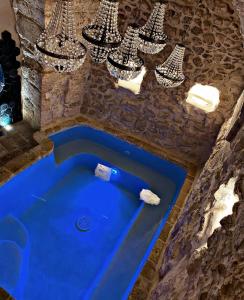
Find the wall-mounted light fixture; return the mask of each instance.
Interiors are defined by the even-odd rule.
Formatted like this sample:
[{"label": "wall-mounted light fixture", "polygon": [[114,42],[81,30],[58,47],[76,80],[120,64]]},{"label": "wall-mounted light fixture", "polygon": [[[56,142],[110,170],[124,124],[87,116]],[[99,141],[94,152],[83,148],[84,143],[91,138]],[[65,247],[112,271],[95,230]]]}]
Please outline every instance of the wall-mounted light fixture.
[{"label": "wall-mounted light fixture", "polygon": [[139,94],[141,89],[141,85],[143,81],[145,75],[147,71],[145,67],[143,67],[141,73],[135,78],[131,80],[127,81],[128,80],[123,80],[119,79],[117,84],[116,82],[115,86],[118,87],[116,88],[122,87],[129,90],[135,94],[137,95]]},{"label": "wall-mounted light fixture", "polygon": [[219,104],[220,100],[220,93],[218,89],[212,86],[199,84],[197,83],[192,87],[188,93],[188,98],[187,96],[186,102],[208,113],[215,111]]},{"label": "wall-mounted light fixture", "polygon": [[207,242],[208,238],[212,235],[215,229],[221,227],[220,221],[228,215],[232,215],[233,211],[233,207],[235,203],[239,201],[238,195],[234,193],[235,185],[237,181],[238,177],[233,177],[225,184],[221,184],[219,188],[214,195],[215,201],[212,206],[211,202],[205,210],[204,219],[204,223],[201,231],[197,235],[200,244],[198,250],[203,249],[201,248],[207,247]]}]

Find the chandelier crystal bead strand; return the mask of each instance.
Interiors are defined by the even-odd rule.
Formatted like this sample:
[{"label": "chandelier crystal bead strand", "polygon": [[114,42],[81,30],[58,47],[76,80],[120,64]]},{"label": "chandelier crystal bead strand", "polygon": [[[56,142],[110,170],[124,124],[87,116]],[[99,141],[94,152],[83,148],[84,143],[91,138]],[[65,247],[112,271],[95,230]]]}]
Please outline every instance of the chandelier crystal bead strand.
[{"label": "chandelier crystal bead strand", "polygon": [[78,40],[75,27],[74,10],[74,4],[73,0],[58,0],[50,21],[48,25],[46,30],[42,33],[36,44],[37,53],[38,59],[42,64],[52,68],[59,72],[72,72],[76,70],[81,67],[84,62],[86,54],[86,49],[84,45]]},{"label": "chandelier crystal bead strand", "polygon": [[177,45],[176,45],[173,51],[166,61],[161,65],[158,65],[156,68],[155,73],[157,80],[163,87],[168,88],[172,88],[180,86],[184,81],[185,77],[183,73],[183,64],[184,58],[185,48],[183,45],[179,44]]},{"label": "chandelier crystal bead strand", "polygon": [[141,72],[144,65],[143,59],[138,56],[139,38],[139,29],[137,25],[134,24],[129,26],[127,30],[124,38],[118,50],[112,53],[108,56],[107,63],[107,67],[111,75],[112,76],[118,79],[125,80],[131,80],[137,77]]},{"label": "chandelier crystal bead strand", "polygon": [[167,36],[164,32],[164,20],[166,5],[162,2],[164,1],[157,1],[155,4],[154,8],[147,22],[141,29],[139,34],[140,40],[140,44],[139,49],[143,52],[149,54],[154,54],[158,53],[163,50],[166,44]]},{"label": "chandelier crystal bead strand", "polygon": [[0,95],[3,90],[5,86],[5,79],[2,66],[0,63]]},{"label": "chandelier crystal bead strand", "polygon": [[174,88],[179,86],[184,82],[185,78],[183,71],[184,56],[186,48],[184,46],[188,30],[190,28],[195,16],[200,3],[203,1],[201,0],[197,0],[197,1],[193,3],[193,10],[192,17],[190,21],[186,27],[185,25],[185,32],[182,37],[182,43],[176,45],[173,51],[166,61],[161,65],[157,65],[155,72],[156,77],[159,84],[166,88]]},{"label": "chandelier crystal bead strand", "polygon": [[101,63],[105,62],[109,53],[115,51],[120,45],[122,39],[118,29],[118,16],[119,0],[102,0],[99,9],[98,13],[93,24],[84,27],[82,31],[82,35],[86,42],[92,59],[96,63]]}]

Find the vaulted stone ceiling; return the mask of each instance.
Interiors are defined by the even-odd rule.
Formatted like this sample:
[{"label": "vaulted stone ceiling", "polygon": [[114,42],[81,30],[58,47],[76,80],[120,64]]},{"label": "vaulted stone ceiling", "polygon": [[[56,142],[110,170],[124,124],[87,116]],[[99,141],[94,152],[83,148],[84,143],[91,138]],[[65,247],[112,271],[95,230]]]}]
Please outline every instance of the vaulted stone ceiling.
[{"label": "vaulted stone ceiling", "polygon": [[[228,118],[244,86],[244,70],[243,66],[244,56],[240,31],[240,19],[231,0],[204,0],[200,1],[186,0],[176,0],[168,1],[165,23],[165,31],[170,38],[166,49],[158,55],[153,56],[143,55],[148,71],[142,86],[141,94],[137,96],[123,89],[115,89],[114,80],[109,75],[105,65],[94,65],[88,57],[86,62],[80,70],[72,74],[64,75],[57,74],[45,69],[41,74],[41,68],[36,64],[33,49],[33,43],[39,34],[44,22],[48,21],[53,5],[55,1],[48,0],[44,3],[40,1],[20,0],[14,0],[14,6],[16,10],[18,29],[24,45],[26,59],[23,65],[23,98],[26,118],[32,121],[35,126],[45,126],[61,118],[74,116],[80,113],[122,130],[141,137],[148,141],[159,145],[196,164],[202,163],[207,159],[221,124]],[[153,70],[157,64],[162,63],[171,52],[176,43],[181,42],[182,36],[190,21],[190,27],[186,35],[185,44],[187,48],[184,67],[185,73],[187,79],[181,87],[173,89],[164,89],[156,81]],[[186,93],[195,82],[216,86],[221,92],[221,102],[218,108],[214,113],[206,114],[185,103]],[[146,0],[127,0],[120,3],[120,31],[124,32],[128,24],[136,21],[143,25],[148,17],[154,1]],[[81,37],[81,27],[91,22],[97,10],[99,1],[75,0],[78,32]]]}]

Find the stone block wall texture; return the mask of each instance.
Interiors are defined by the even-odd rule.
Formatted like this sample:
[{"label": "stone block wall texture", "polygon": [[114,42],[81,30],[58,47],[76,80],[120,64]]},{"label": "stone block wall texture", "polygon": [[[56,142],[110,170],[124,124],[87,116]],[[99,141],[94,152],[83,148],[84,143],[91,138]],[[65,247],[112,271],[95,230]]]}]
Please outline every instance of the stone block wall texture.
[{"label": "stone block wall texture", "polygon": [[22,67],[22,97],[23,115],[24,119],[30,123],[32,127],[37,128],[40,126],[41,118],[41,96],[42,74],[42,68],[37,62],[35,50],[35,42],[41,33],[44,26],[44,1],[34,0],[12,0],[12,3],[16,19],[16,28],[19,35],[20,36],[21,48],[23,54]]},{"label": "stone block wall texture", "polygon": [[[184,33],[184,29],[191,20],[195,7],[196,1],[168,1],[166,14],[165,31],[171,37],[165,50],[158,55],[152,56],[144,56],[148,72],[143,83],[141,93],[138,97],[122,89],[115,89],[113,80],[108,73],[105,66],[92,64],[89,79],[83,101],[81,112],[95,118],[109,123],[126,131],[128,130],[170,150],[177,152],[181,157],[186,157],[196,164],[206,161],[210,153],[220,127],[229,116],[240,94],[244,84],[244,70],[243,66],[244,54],[240,32],[239,20],[231,1],[202,1],[195,12],[195,15],[186,36],[185,44],[187,48],[184,67],[185,73],[187,79],[181,87],[174,89],[164,89],[156,82],[153,70],[157,64],[162,63],[171,52],[175,44],[181,40]],[[186,93],[196,82],[216,86],[221,92],[221,102],[217,111],[208,115],[185,104]],[[121,3],[120,10],[121,28],[123,33],[128,23],[134,20],[139,9],[141,13],[138,22],[144,24],[152,7],[152,1],[126,1]]]},{"label": "stone block wall texture", "polygon": [[[244,56],[239,15],[242,0],[236,0],[234,4],[229,0],[200,0],[196,10],[196,1],[190,0],[176,0],[168,1],[165,23],[165,31],[169,37],[168,45],[160,54],[152,56],[141,54],[145,60],[148,71],[143,83],[141,94],[137,96],[122,88],[116,89],[114,84],[115,80],[109,75],[105,65],[94,65],[88,56],[83,68],[72,74],[61,75],[40,67],[35,60],[33,44],[44,26],[48,22],[55,1],[48,0],[44,1],[14,0],[14,6],[17,18],[17,27],[24,48],[23,81],[23,99],[25,119],[29,120],[34,127],[45,127],[58,120],[76,116],[81,114],[136,135],[175,153],[196,164],[201,164],[208,158],[219,130],[224,121],[230,116],[234,106],[244,86],[244,70],[243,66]],[[186,52],[184,70],[187,79],[181,87],[174,89],[164,89],[156,82],[154,71],[156,65],[162,63],[171,52],[176,43],[181,41],[189,25],[185,38]],[[195,82],[214,85],[221,90],[221,103],[215,112],[207,114],[186,104],[186,93]],[[154,2],[150,0],[127,0],[120,1],[119,20],[120,32],[124,33],[128,24],[135,21],[142,25],[146,22]],[[75,0],[75,10],[78,34],[81,39],[81,28],[93,20],[99,4],[99,0]]]},{"label": "stone block wall texture", "polygon": [[14,130],[8,131],[10,132],[6,131],[4,135],[0,136],[0,183],[3,178],[3,176],[1,171],[1,167],[8,163],[8,162],[14,158],[18,157],[18,156],[27,152],[31,149],[35,147],[37,145],[34,139],[33,138],[33,130],[29,124],[25,121],[22,121],[14,124]]},{"label": "stone block wall texture", "polygon": [[234,5],[238,12],[240,17],[241,33],[244,41],[244,0],[235,0],[234,3]]},{"label": "stone block wall texture", "polygon": [[[241,97],[233,116],[229,121],[225,123],[220,133],[215,148],[193,188],[188,198],[184,209],[168,240],[159,274],[159,281],[150,296],[151,300],[239,300],[244,299],[244,191],[244,170],[243,166],[244,154],[244,123],[232,141],[225,140],[231,127],[240,116],[240,110],[243,105],[244,97]],[[233,214],[226,217],[220,221],[221,227],[217,228],[207,240],[207,248],[199,248],[202,242],[198,234],[202,229],[208,205],[213,208],[215,202],[214,194],[219,188],[221,184],[226,184],[232,176],[238,178],[235,188],[235,192],[239,197],[239,201],[233,206]]]}]

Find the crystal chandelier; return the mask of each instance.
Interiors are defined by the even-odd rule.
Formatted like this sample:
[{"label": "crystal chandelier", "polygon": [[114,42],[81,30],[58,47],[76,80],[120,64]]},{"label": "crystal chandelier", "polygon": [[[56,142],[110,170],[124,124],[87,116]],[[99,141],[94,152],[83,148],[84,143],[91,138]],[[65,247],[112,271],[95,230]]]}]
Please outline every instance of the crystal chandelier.
[{"label": "crystal chandelier", "polygon": [[130,25],[127,30],[124,38],[122,42],[120,47],[114,52],[109,55],[107,61],[107,67],[111,75],[112,76],[122,80],[131,80],[137,77],[141,72],[144,65],[144,61],[138,56],[139,36],[139,29],[137,25]]},{"label": "crystal chandelier", "polygon": [[5,85],[5,80],[3,71],[2,66],[0,63],[0,94],[2,92]]},{"label": "crystal chandelier", "polygon": [[84,62],[86,54],[86,49],[84,45],[78,41],[76,33],[75,25],[74,12],[74,5],[73,0],[58,0],[50,21],[48,25],[46,30],[42,33],[36,44],[37,54],[39,61],[43,64],[53,68],[59,72],[71,72],[76,70],[81,67]]},{"label": "crystal chandelier", "polygon": [[93,24],[84,27],[82,31],[83,38],[86,40],[89,51],[93,61],[96,63],[101,63],[105,62],[109,53],[117,49],[120,45],[122,39],[118,29],[118,14],[119,0],[102,0],[99,9],[98,13]]},{"label": "crystal chandelier", "polygon": [[167,35],[165,34],[163,30],[164,24],[164,20],[166,5],[162,3],[164,2],[162,1],[157,1],[153,10],[147,22],[141,29],[139,34],[140,40],[140,44],[139,48],[142,52],[150,54],[154,54],[158,53],[162,50],[163,50],[166,44]]},{"label": "crystal chandelier", "polygon": [[171,88],[180,86],[184,81],[185,77],[183,73],[183,62],[184,58],[185,48],[182,44],[177,44],[170,56],[168,58],[162,65],[158,65],[156,68],[155,73],[157,80],[163,87],[167,88]]}]

